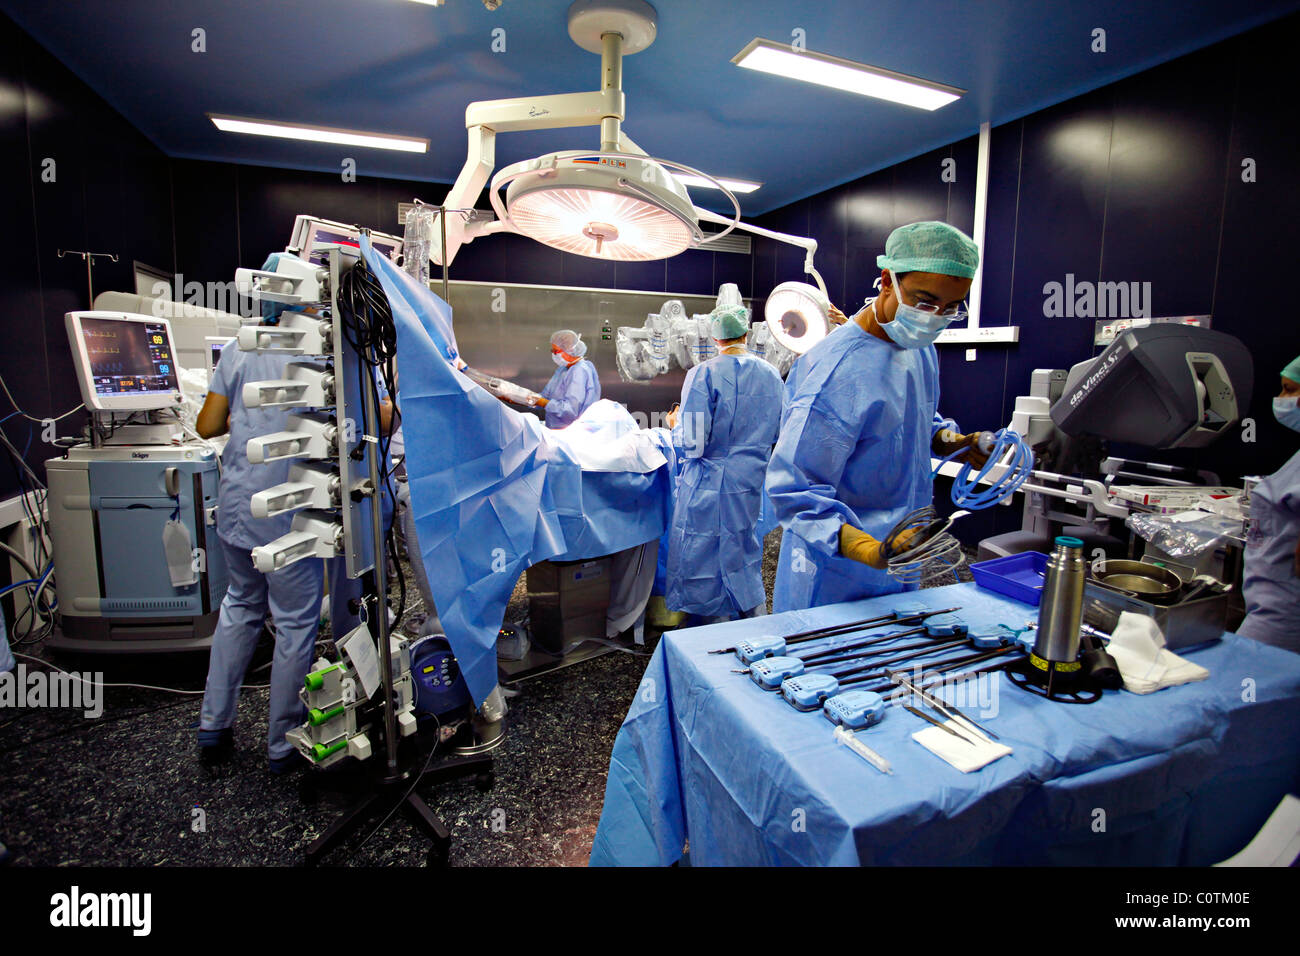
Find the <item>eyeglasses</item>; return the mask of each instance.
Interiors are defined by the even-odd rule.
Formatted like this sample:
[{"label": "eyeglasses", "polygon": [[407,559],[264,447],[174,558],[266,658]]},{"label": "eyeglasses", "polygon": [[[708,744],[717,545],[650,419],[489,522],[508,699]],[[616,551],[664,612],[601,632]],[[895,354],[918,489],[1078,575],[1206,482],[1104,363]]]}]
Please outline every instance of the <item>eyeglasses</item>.
[{"label": "eyeglasses", "polygon": [[[922,312],[946,318],[953,318],[965,315],[967,311],[965,301],[940,310],[936,304],[926,302],[918,302],[914,303],[908,302],[907,304]],[[907,292],[901,286],[901,282],[896,284],[898,292]]]}]

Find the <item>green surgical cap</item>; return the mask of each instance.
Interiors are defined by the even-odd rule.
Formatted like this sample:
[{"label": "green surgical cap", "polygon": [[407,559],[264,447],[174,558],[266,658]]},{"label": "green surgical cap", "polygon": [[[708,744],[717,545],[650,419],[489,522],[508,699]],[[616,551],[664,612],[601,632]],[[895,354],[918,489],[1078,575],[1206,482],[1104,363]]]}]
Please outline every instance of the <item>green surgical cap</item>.
[{"label": "green surgical cap", "polygon": [[738,338],[747,334],[749,330],[749,310],[742,305],[719,306],[711,312],[711,333],[713,338],[722,341]]},{"label": "green surgical cap", "polygon": [[1282,369],[1281,376],[1296,382],[1300,382],[1300,356],[1299,356]]},{"label": "green surgical cap", "polygon": [[962,232],[949,224],[937,221],[923,221],[902,226],[894,230],[886,241],[885,254],[877,257],[877,266],[900,274],[910,272],[926,272],[973,279],[979,262],[979,251],[975,242]]}]

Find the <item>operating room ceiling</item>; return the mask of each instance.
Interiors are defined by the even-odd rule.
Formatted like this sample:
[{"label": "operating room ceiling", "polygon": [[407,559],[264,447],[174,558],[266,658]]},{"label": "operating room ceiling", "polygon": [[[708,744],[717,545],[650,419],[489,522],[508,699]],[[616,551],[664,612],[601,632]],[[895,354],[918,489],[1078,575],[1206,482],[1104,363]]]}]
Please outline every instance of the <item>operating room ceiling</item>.
[{"label": "operating room ceiling", "polygon": [[[743,213],[753,216],[976,133],[981,122],[1003,123],[1220,40],[1300,8],[1294,0],[855,0],[652,0],[659,13],[657,42],[624,61],[625,129],[646,151],[724,176],[762,181],[762,189],[741,198]],[[600,59],[571,43],[565,26],[569,0],[505,0],[492,12],[479,0],[448,0],[440,7],[399,0],[0,0],[1,7],[169,156],[337,172],[344,157],[356,159],[358,175],[450,183],[465,159],[464,109],[470,101],[597,89]],[[756,36],[789,43],[798,36],[812,49],[969,90],[957,103],[929,112],[739,68],[730,59]],[[420,155],[222,133],[204,116],[210,112],[429,138],[430,152]],[[502,135],[497,142],[497,168],[553,149],[598,147],[596,127]],[[719,209],[717,192],[693,189],[695,201]],[[205,30],[206,52],[192,50],[192,30]],[[1093,52],[1096,29],[1105,30],[1105,52]]]}]

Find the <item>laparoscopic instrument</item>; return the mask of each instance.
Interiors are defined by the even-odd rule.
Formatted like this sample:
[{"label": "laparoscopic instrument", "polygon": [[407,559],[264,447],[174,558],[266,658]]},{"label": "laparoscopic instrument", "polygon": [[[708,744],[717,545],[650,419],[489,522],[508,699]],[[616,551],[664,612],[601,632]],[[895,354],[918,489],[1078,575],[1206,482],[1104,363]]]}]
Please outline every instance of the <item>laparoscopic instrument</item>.
[{"label": "laparoscopic instrument", "polygon": [[750,664],[759,659],[781,655],[791,646],[839,636],[859,630],[866,630],[891,624],[913,623],[958,611],[962,608],[929,609],[916,605],[893,609],[889,614],[844,624],[820,627],[787,635],[769,635],[741,642],[735,646],[718,649],[708,652],[712,655],[734,653],[743,664]]},{"label": "laparoscopic instrument", "polygon": [[[967,633],[967,626],[961,619],[948,615],[939,615],[932,618],[923,625],[877,637],[861,639],[822,648],[811,648],[786,654],[774,653],[760,656],[749,662],[751,667],[760,661],[790,658],[802,661],[806,666],[817,666],[862,658],[860,651],[864,648],[880,644],[892,644],[904,638],[925,633],[931,638],[946,637],[959,637]],[[933,642],[924,642],[912,646],[921,647]],[[889,651],[905,649],[891,647],[884,650]]]},{"label": "laparoscopic instrument", "polygon": [[[748,674],[757,685],[768,691],[776,691],[784,679],[803,674],[807,669],[848,662],[872,662],[833,672],[833,676],[841,677],[893,663],[931,655],[966,642],[964,625],[959,633],[942,635],[938,643],[934,637],[908,645],[894,646],[898,640],[925,632],[925,627],[896,632],[862,644],[886,643],[888,646],[863,653],[859,646],[854,653],[842,654],[850,649],[847,645],[830,649],[806,658],[789,655],[776,656],[755,661],[747,670],[738,670],[733,673]],[[887,657],[882,661],[875,661],[880,657]]]},{"label": "laparoscopic instrument", "polygon": [[[948,642],[917,655],[910,654],[889,661],[875,662],[838,673],[801,673],[784,677],[779,684],[782,697],[798,711],[813,711],[847,687],[888,678],[881,686],[867,689],[874,691],[890,690],[898,684],[896,678],[897,670],[892,664],[905,662],[919,662],[962,644],[971,645],[966,641]],[[982,649],[977,653],[952,659],[941,660],[931,673],[945,673],[951,669],[977,663],[1014,652],[1020,647],[1014,644]],[[777,689],[768,687],[756,679],[764,689]]]}]

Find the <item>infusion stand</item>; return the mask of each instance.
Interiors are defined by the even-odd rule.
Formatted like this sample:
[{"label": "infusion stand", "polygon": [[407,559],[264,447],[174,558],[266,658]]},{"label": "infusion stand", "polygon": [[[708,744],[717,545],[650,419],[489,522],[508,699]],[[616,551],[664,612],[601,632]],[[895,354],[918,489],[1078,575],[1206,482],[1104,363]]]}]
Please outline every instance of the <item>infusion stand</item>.
[{"label": "infusion stand", "polygon": [[[371,387],[361,387],[365,433],[360,447],[370,446],[368,475],[373,567],[362,575],[364,619],[376,622],[382,679],[384,687],[383,712],[386,763],[382,775],[367,781],[369,787],[359,800],[306,848],[305,865],[314,867],[329,850],[338,845],[381,811],[388,811],[379,827],[385,826],[399,808],[405,810],[413,823],[433,841],[428,856],[429,865],[446,865],[450,848],[451,831],[416,791],[421,784],[439,784],[471,775],[480,791],[489,790],[493,782],[493,758],[484,754],[453,757],[430,766],[428,755],[418,754],[406,770],[399,763],[387,602],[387,559],[382,511],[381,442],[376,392]],[[337,249],[330,251],[331,305],[336,343],[343,343],[338,298],[340,256]],[[305,778],[299,792],[304,802],[313,803],[318,799],[320,781],[315,773]],[[361,544],[345,534],[345,547],[352,549],[357,566],[365,562]],[[338,375],[346,374],[345,368],[335,368]],[[423,767],[415,769],[423,758]]]}]

